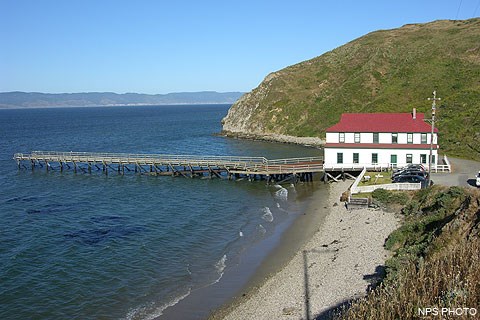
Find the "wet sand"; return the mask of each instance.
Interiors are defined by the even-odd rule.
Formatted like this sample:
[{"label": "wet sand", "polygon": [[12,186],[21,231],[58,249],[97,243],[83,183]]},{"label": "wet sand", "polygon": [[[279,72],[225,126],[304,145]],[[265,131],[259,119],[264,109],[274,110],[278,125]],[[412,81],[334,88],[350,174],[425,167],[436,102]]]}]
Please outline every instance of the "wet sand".
[{"label": "wet sand", "polygon": [[[389,254],[383,247],[386,237],[399,226],[394,213],[373,209],[361,209],[348,211],[339,200],[341,193],[347,189],[352,182],[333,183],[330,187],[328,201],[314,198],[305,215],[320,215],[325,217],[317,220],[311,236],[307,235],[308,239],[296,252],[291,260],[285,263],[281,269],[267,277],[262,279],[254,278],[256,285],[245,291],[230,303],[213,314],[210,319],[312,319],[323,316],[332,308],[352,298],[364,295],[369,284],[381,273],[382,267]],[[268,258],[266,264],[272,265],[275,259]],[[301,235],[302,228],[292,228]],[[293,239],[291,234],[285,239]],[[282,244],[277,248],[282,251]]]}]

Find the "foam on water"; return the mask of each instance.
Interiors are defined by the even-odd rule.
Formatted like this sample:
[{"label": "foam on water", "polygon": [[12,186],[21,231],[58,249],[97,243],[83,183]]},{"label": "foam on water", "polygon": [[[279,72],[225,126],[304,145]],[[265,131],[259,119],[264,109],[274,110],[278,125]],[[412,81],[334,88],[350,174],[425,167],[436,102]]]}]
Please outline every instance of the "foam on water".
[{"label": "foam on water", "polygon": [[259,224],[257,228],[257,229],[262,235],[266,234],[266,230],[264,226],[261,224]]},{"label": "foam on water", "polygon": [[163,313],[166,309],[175,305],[191,294],[191,288],[189,288],[186,293],[174,298],[170,301],[165,303],[158,307],[154,308],[154,303],[150,303],[133,309],[129,311],[124,320],[132,320],[137,319],[152,320],[157,318],[163,315]]},{"label": "foam on water", "polygon": [[215,283],[219,282],[222,277],[223,277],[224,271],[226,267],[227,256],[225,253],[220,260],[215,264],[215,267],[216,271],[219,275],[218,279],[213,283]]},{"label": "foam on water", "polygon": [[281,189],[277,190],[275,193],[275,197],[280,200],[285,201],[289,200],[288,199],[288,190],[285,188],[281,187]]},{"label": "foam on water", "polygon": [[265,207],[261,209],[264,214],[262,215],[262,219],[268,222],[272,222],[274,219],[273,215],[269,207]]}]

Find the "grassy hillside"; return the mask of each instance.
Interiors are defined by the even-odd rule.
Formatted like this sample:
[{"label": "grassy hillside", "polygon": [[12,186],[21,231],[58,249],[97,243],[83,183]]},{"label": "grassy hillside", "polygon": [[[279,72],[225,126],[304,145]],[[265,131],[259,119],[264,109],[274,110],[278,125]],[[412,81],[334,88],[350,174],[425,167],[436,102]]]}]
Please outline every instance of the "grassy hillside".
[{"label": "grassy hillside", "polygon": [[441,152],[480,160],[480,18],[463,21],[437,21],[425,24],[410,24],[397,29],[373,32],[313,59],[286,68],[271,74],[255,89],[237,102],[223,121],[225,130],[247,133],[274,133],[298,136],[324,136],[326,128],[338,122],[342,112],[410,112],[414,106],[420,112],[430,113],[431,103],[427,100],[435,89],[442,99],[438,113],[440,136]]},{"label": "grassy hillside", "polygon": [[[455,187],[448,188],[435,186],[414,193],[412,199],[406,199],[406,206],[401,210],[404,217],[403,225],[389,236],[385,245],[389,250],[394,250],[395,254],[387,263],[386,271],[387,276],[379,286],[373,290],[364,298],[358,300],[346,307],[337,315],[336,319],[413,319],[432,318],[420,316],[418,308],[474,308],[478,310],[480,294],[480,237],[480,191]],[[384,190],[375,190],[382,201],[396,199],[395,194]],[[466,316],[462,317],[450,317],[464,319],[477,317]]]}]

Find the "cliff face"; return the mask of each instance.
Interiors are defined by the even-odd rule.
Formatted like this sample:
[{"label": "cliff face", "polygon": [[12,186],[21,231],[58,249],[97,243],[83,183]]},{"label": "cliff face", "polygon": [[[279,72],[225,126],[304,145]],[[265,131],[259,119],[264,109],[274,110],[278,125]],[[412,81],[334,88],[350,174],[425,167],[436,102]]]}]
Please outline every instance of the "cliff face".
[{"label": "cliff face", "polygon": [[286,68],[268,75],[261,84],[236,102],[222,121],[225,134],[252,137],[316,137],[319,142],[325,135],[325,129],[339,121],[342,112],[410,112],[414,106],[420,112],[429,113],[432,104],[426,100],[435,89],[442,101],[438,115],[441,119],[438,124],[442,141],[442,150],[453,155],[459,155],[476,158],[480,158],[480,118],[479,111],[480,83],[480,18],[463,21],[437,21],[425,24],[406,25],[397,29],[373,32],[313,59]]}]

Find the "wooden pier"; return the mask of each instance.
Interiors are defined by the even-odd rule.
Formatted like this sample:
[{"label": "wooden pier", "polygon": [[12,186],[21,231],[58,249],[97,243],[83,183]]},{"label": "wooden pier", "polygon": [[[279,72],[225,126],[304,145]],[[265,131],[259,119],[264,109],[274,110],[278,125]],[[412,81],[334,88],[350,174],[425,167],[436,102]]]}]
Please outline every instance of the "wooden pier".
[{"label": "wooden pier", "polygon": [[250,180],[262,179],[279,182],[288,180],[297,181],[312,181],[314,173],[323,172],[323,157],[315,157],[293,158],[271,160],[261,157],[213,156],[181,155],[108,153],[72,152],[40,151],[33,151],[28,154],[16,153],[13,158],[17,163],[19,169],[24,168],[34,170],[38,168],[43,168],[48,171],[62,171],[70,170],[76,173],[92,173],[92,171],[101,171],[106,175],[110,173],[124,174],[130,172],[139,174],[181,176],[188,178],[201,177],[228,179],[239,179],[246,178]]}]

